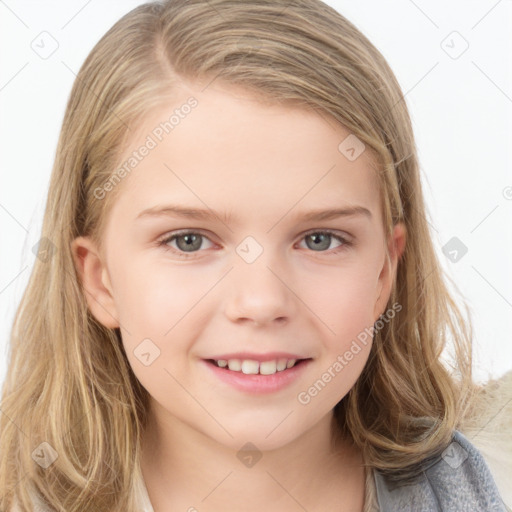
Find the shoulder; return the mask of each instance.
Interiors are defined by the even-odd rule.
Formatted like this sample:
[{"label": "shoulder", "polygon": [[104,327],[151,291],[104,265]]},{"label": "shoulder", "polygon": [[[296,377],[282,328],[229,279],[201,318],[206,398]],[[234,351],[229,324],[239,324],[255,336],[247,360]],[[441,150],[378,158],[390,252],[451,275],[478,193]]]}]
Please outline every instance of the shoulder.
[{"label": "shoulder", "polygon": [[442,454],[426,467],[415,482],[403,485],[391,483],[379,471],[374,473],[378,503],[381,512],[398,512],[402,511],[417,512],[459,512],[463,510],[486,512],[507,512],[507,511],[491,473],[480,451],[457,429],[453,434],[452,441]]}]

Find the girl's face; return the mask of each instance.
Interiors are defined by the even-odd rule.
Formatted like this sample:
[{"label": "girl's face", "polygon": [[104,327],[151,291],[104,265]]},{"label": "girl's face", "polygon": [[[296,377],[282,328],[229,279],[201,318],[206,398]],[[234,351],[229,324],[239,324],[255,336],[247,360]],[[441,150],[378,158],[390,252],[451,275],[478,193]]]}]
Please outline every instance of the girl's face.
[{"label": "girl's face", "polygon": [[[395,228],[394,240],[385,241],[376,179],[370,166],[370,154],[354,136],[333,121],[311,111],[263,105],[241,89],[213,84],[203,91],[199,87],[181,88],[173,102],[147,118],[120,161],[126,172],[115,171],[120,179],[95,191],[99,202],[115,187],[123,187],[106,223],[104,253],[100,254],[90,240],[82,237],[74,242],[91,312],[108,328],[120,327],[123,343],[133,371],[152,398],[152,412],[162,425],[190,428],[236,450],[249,441],[260,449],[278,448],[331,418],[333,406],[345,396],[362,372],[371,348],[370,328],[385,310],[405,236],[400,225]],[[386,263],[386,244],[392,250],[390,264]],[[297,360],[295,367],[282,368]]]}]

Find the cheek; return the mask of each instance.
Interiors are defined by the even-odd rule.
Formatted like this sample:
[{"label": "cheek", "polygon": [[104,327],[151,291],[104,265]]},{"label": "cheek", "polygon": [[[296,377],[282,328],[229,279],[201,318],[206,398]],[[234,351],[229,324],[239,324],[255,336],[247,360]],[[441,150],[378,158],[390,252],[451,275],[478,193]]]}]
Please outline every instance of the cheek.
[{"label": "cheek", "polygon": [[197,334],[196,330],[197,322],[194,322],[194,306],[205,291],[180,278],[179,272],[165,274],[161,269],[154,267],[132,273],[125,271],[123,276],[130,276],[122,280],[116,299],[121,327],[123,345],[133,372],[139,381],[157,401],[162,402],[171,394],[179,396],[182,391],[177,382],[183,382],[189,371],[187,354]]},{"label": "cheek", "polygon": [[172,269],[163,265],[149,265],[145,262],[138,263],[133,260],[130,265],[123,268],[119,267],[116,274],[115,299],[120,321],[129,332],[138,331],[139,335],[147,336],[151,335],[162,337],[187,315],[192,313],[194,307],[211,286],[212,277],[198,275],[186,271],[185,267]]},{"label": "cheek", "polygon": [[323,334],[320,339],[322,344],[319,364],[297,396],[297,401],[312,416],[324,414],[335,406],[351,389],[361,374],[368,359],[372,345],[373,307],[376,294],[376,280],[373,273],[362,264],[353,266],[346,270],[331,274],[329,283],[323,291],[313,287],[309,290],[310,306],[321,320],[318,324]]},{"label": "cheek", "polygon": [[373,324],[373,316],[374,306],[377,294],[377,285],[376,272],[371,265],[361,259],[348,264],[336,271],[331,270],[323,275],[307,280],[302,287],[304,301],[324,325],[324,329],[329,345],[335,348],[341,348],[353,338]]}]

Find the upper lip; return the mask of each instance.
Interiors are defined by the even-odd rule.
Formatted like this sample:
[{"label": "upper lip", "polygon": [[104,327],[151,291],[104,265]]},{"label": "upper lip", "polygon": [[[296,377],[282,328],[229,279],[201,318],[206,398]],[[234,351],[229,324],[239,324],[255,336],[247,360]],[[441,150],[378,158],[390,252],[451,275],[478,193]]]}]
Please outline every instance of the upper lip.
[{"label": "upper lip", "polygon": [[260,362],[268,361],[272,360],[285,359],[289,360],[293,359],[297,360],[304,359],[308,359],[308,358],[295,354],[284,352],[271,352],[263,354],[259,354],[247,352],[239,352],[235,353],[223,354],[211,357],[206,359],[221,360],[230,360],[234,359],[243,360],[252,360]]}]

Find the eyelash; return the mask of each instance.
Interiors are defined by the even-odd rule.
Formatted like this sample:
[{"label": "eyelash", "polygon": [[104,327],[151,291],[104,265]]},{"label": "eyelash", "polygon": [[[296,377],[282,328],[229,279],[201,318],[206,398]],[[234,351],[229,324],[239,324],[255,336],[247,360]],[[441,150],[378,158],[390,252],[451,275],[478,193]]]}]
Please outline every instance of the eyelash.
[{"label": "eyelash", "polygon": [[[168,246],[167,244],[178,237],[191,234],[198,235],[211,241],[206,235],[198,231],[190,231],[184,230],[182,231],[172,232],[172,234],[166,234],[164,238],[157,241],[158,246],[164,248],[164,250],[173,252],[181,258],[185,259],[195,257],[194,255],[202,251],[199,250],[188,253]],[[353,246],[353,243],[342,236],[335,231],[327,229],[321,230],[311,230],[307,232],[302,236],[301,240],[312,234],[327,234],[332,236],[343,244],[337,247],[337,248],[326,251],[310,251],[313,252],[326,253],[335,254],[335,255]]]}]

